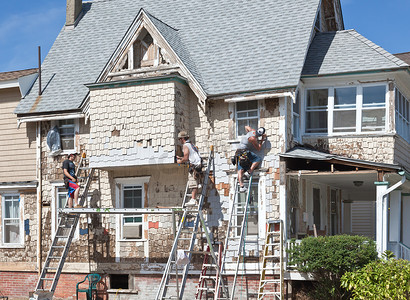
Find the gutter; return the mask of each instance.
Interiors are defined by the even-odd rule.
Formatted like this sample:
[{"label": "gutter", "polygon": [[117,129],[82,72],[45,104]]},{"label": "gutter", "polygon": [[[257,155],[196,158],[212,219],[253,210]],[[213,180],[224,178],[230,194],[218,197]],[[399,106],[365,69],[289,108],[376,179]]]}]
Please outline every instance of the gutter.
[{"label": "gutter", "polygon": [[19,128],[22,123],[37,122],[46,121],[57,120],[74,119],[85,118],[85,114],[83,113],[76,112],[74,113],[51,115],[36,116],[18,117],[17,120],[17,127]]},{"label": "gutter", "polygon": [[345,72],[329,74],[321,74],[303,75],[302,74],[301,79],[306,78],[314,78],[329,77],[340,76],[353,75],[372,74],[386,73],[389,72],[406,71],[410,73],[409,67],[399,67],[401,68],[389,69],[385,69],[366,71],[359,71]]}]

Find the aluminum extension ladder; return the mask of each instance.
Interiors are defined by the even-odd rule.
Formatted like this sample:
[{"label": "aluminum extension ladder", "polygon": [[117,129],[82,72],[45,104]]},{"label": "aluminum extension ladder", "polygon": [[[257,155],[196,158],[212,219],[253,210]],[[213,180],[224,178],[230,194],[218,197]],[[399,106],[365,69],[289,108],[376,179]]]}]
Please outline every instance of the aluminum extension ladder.
[{"label": "aluminum extension ladder", "polygon": [[[200,222],[202,223],[202,228],[206,236],[211,249],[213,243],[211,240],[201,213],[204,200],[206,196],[209,182],[210,181],[209,176],[211,171],[211,167],[214,166],[214,155],[213,146],[211,146],[206,169],[202,185],[202,191],[197,206],[187,207],[184,208],[186,201],[191,195],[189,194],[188,183],[185,193],[183,204],[183,213],[179,225],[178,230],[175,234],[175,237],[165,270],[155,299],[157,300],[170,299],[182,299],[188,274],[193,251]],[[188,263],[184,266],[182,268],[177,266],[177,253],[180,251],[184,251],[188,258]]]},{"label": "aluminum extension ladder", "polygon": [[[72,215],[68,214],[59,214],[60,220],[48,254],[34,292],[35,299],[51,300],[55,291],[66,259],[68,255],[70,246],[79,220],[79,214]],[[88,159],[83,155],[78,165],[76,172],[76,176],[80,179],[79,174],[82,170],[89,170],[88,176],[84,177],[85,183],[82,193],[79,197],[79,204],[82,205],[85,203],[89,188],[93,179],[94,169],[91,169],[86,166]]]},{"label": "aluminum extension ladder", "polygon": [[[284,285],[283,283],[284,273],[283,250],[283,224],[282,220],[270,220],[267,224],[267,228],[265,244],[263,254],[263,260],[258,293],[258,300],[260,300],[269,295],[269,300],[272,294],[275,299],[283,300],[283,289]],[[267,271],[269,274],[270,279],[267,279]]]},{"label": "aluminum extension ladder", "polygon": [[[231,201],[230,210],[230,216],[225,240],[224,247],[225,245],[220,268],[220,276],[218,282],[217,289],[219,296],[217,299],[234,299],[236,284],[239,269],[240,259],[244,260],[243,252],[245,237],[245,228],[247,224],[247,218],[249,211],[249,207],[252,184],[252,174],[249,179],[245,203],[239,203],[239,185],[238,180],[236,180],[235,187],[234,201]],[[237,259],[235,269],[234,278],[231,291],[230,296],[220,288],[224,285],[224,277],[226,277],[226,272],[225,267],[227,263],[226,259],[228,252],[230,257]],[[239,217],[243,219],[240,225],[236,224],[235,219]],[[240,233],[238,237],[237,230],[240,229]]]}]

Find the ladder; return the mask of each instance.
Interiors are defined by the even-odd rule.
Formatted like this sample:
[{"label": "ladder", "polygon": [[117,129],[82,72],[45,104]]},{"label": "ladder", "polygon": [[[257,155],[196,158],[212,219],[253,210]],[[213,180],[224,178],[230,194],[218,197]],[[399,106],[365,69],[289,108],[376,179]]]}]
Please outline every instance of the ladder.
[{"label": "ladder", "polygon": [[[157,300],[168,299],[182,299],[188,274],[193,251],[199,225],[200,221],[208,240],[208,245],[212,246],[206,226],[201,213],[203,203],[206,196],[209,182],[209,177],[214,160],[213,146],[211,146],[211,150],[208,158],[206,170],[203,180],[201,194],[198,202],[196,206],[188,207],[184,207],[187,199],[192,195],[189,194],[188,183],[186,189],[183,204],[183,212],[175,237],[165,270],[155,299]],[[184,266],[177,267],[177,252],[184,251],[188,258],[188,263]]]},{"label": "ladder", "polygon": [[[274,299],[283,299],[283,279],[284,275],[283,252],[283,224],[282,220],[270,220],[267,224],[267,228],[265,244],[263,254],[263,260],[258,293],[258,300],[262,299],[267,295],[273,295]],[[266,274],[268,270],[270,279],[267,279]]]},{"label": "ladder", "polygon": [[[242,252],[244,249],[244,242],[246,233],[245,228],[247,224],[247,218],[249,211],[249,207],[252,184],[252,174],[249,179],[249,180],[245,203],[239,203],[239,185],[238,180],[236,180],[235,187],[234,201],[231,201],[230,208],[230,216],[226,236],[224,245],[225,245],[220,268],[220,276],[218,281],[217,288],[218,294],[225,296],[217,299],[234,299],[236,284],[239,269],[240,259],[244,260],[244,256]],[[224,276],[226,276],[226,272],[225,268],[227,263],[227,256],[229,252],[229,257],[236,258],[236,263],[232,290],[229,297],[226,293],[222,294],[221,286],[223,286]],[[236,221],[239,217],[243,220],[239,226]],[[233,260],[229,262],[233,263]]]},{"label": "ladder", "polygon": [[[38,299],[51,300],[56,289],[58,281],[62,271],[64,264],[69,252],[69,248],[75,233],[76,228],[79,220],[79,214],[72,215],[68,214],[59,214],[60,219],[48,254],[39,278],[35,290],[35,298]],[[83,205],[85,201],[93,178],[94,170],[85,166],[88,160],[83,153],[76,171],[76,176],[79,178],[78,176],[81,170],[90,170],[88,176],[84,177],[85,183],[82,194],[79,197],[79,204]]]},{"label": "ladder", "polygon": [[[208,244],[204,258],[201,273],[199,280],[197,291],[195,297],[196,300],[201,300],[205,291],[205,299],[209,299],[209,295],[213,294],[212,299],[218,299],[218,293],[216,293],[217,289],[216,289],[219,278],[219,267],[221,263],[223,246],[221,243],[217,243],[216,246],[218,246],[218,251],[217,255],[213,256],[211,252],[211,248]],[[211,258],[214,261],[210,261]]]}]

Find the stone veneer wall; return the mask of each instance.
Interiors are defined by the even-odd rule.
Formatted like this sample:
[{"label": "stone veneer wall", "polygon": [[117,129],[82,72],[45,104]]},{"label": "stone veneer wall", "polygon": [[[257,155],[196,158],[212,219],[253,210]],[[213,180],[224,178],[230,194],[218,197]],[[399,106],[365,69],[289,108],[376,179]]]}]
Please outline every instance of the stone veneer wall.
[{"label": "stone veneer wall", "polygon": [[331,137],[309,137],[307,136],[303,137],[303,143],[311,145],[319,150],[328,151],[333,154],[351,158],[381,163],[395,163],[394,156],[394,148],[395,140],[392,135],[380,135],[368,136]]}]

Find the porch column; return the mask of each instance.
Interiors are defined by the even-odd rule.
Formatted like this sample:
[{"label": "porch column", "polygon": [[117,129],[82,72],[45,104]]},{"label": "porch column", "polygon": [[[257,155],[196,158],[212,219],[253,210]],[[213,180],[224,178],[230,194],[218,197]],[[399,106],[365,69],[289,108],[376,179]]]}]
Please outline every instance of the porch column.
[{"label": "porch column", "polygon": [[376,245],[379,256],[387,249],[387,204],[386,197],[387,197],[386,193],[388,186],[389,182],[375,182],[377,199],[376,200]]}]

